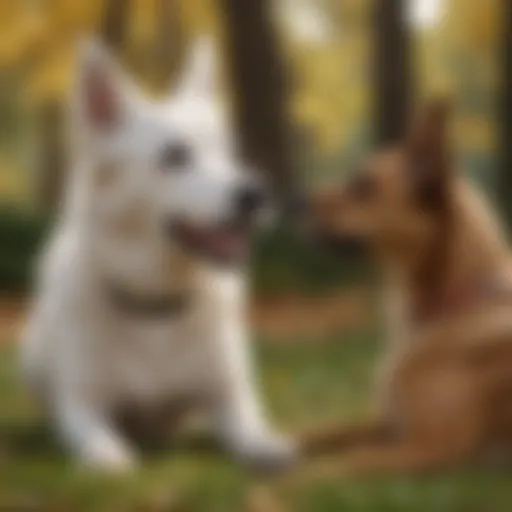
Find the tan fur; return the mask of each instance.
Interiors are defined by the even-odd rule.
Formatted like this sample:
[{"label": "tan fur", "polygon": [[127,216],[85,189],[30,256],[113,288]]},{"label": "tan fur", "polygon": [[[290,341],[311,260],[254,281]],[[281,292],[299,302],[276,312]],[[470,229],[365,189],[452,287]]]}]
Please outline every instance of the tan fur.
[{"label": "tan fur", "polygon": [[[347,473],[426,471],[456,465],[484,457],[496,449],[509,451],[512,446],[512,269],[509,252],[500,229],[491,212],[476,190],[454,172],[449,159],[440,156],[448,153],[444,138],[446,118],[426,115],[427,121],[413,132],[423,153],[415,155],[407,144],[371,158],[363,170],[376,184],[373,196],[362,201],[350,196],[350,189],[342,188],[316,198],[313,216],[318,231],[338,236],[352,235],[363,238],[386,272],[390,287],[387,299],[390,339],[377,387],[379,414],[374,424],[306,433],[303,438],[304,452],[314,454],[343,450],[344,454],[316,469],[307,470],[306,478],[336,476]],[[415,156],[426,167],[434,184],[434,207],[419,206],[412,184]],[[490,282],[496,289],[485,289]]]}]

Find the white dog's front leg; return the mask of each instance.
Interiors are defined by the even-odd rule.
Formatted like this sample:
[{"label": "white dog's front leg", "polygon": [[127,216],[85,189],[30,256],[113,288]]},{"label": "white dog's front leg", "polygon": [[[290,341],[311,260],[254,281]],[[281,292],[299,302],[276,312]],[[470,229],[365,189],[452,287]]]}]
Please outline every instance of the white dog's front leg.
[{"label": "white dog's front leg", "polygon": [[131,469],[135,463],[134,455],[127,443],[111,424],[110,419],[98,408],[77,397],[68,395],[58,397],[55,406],[57,424],[64,441],[81,463],[90,468],[110,472],[123,472]]},{"label": "white dog's front leg", "polygon": [[217,406],[217,425],[220,438],[228,449],[238,458],[258,466],[275,467],[286,466],[295,460],[296,450],[293,442],[270,427],[264,415],[257,396],[251,386],[240,385],[240,381],[229,383],[230,389],[226,389]]},{"label": "white dog's front leg", "polygon": [[213,288],[216,292],[213,310],[217,313],[214,317],[214,340],[217,345],[216,353],[219,354],[219,370],[222,383],[215,412],[220,437],[230,451],[243,460],[262,466],[281,466],[289,464],[295,459],[296,450],[292,441],[271,429],[265,417],[253,378],[249,354],[247,326],[244,303],[245,295],[244,284],[240,276],[222,276]]}]

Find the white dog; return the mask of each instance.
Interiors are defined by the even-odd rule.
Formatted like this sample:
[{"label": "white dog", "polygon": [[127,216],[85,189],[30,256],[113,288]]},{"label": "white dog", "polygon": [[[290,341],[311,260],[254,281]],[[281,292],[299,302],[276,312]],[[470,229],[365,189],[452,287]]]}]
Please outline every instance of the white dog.
[{"label": "white dog", "polygon": [[200,403],[209,411],[218,435],[232,453],[250,463],[279,464],[290,462],[296,452],[292,443],[269,428],[255,392],[247,350],[246,283],[244,268],[249,230],[265,199],[262,189],[236,159],[233,140],[219,106],[215,103],[212,51],[209,43],[198,43],[179,84],[167,102],[154,103],[141,97],[136,88],[129,84],[114,60],[97,44],[89,42],[81,56],[75,96],[72,103],[73,165],[63,211],[41,261],[37,293],[22,346],[23,372],[54,419],[62,440],[82,463],[106,470],[126,470],[135,464],[134,450],[115,422],[117,411],[127,406],[148,415],[165,405],[183,400]]}]

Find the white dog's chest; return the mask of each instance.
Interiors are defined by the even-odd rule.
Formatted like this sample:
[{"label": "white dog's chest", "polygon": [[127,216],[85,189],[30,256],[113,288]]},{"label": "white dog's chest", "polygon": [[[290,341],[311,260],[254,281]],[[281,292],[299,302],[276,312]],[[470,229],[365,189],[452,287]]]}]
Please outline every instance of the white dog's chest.
[{"label": "white dog's chest", "polygon": [[121,394],[136,400],[157,400],[179,394],[202,393],[211,387],[216,378],[214,355],[208,337],[201,327],[200,318],[171,321],[162,321],[144,320],[127,322],[118,326],[116,338],[109,342],[113,348],[109,356],[111,371],[104,369],[109,381],[116,380],[115,388]]}]

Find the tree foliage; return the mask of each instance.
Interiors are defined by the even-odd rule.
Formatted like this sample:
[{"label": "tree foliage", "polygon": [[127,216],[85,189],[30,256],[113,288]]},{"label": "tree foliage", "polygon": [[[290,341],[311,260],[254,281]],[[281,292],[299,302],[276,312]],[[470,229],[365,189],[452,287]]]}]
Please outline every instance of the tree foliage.
[{"label": "tree foliage", "polygon": [[[367,138],[371,121],[370,33],[372,0],[275,0],[275,11],[289,64],[292,93],[290,111],[294,122],[307,137],[305,145],[318,162],[361,146]],[[24,178],[28,193],[33,173],[27,162],[34,129],[33,115],[42,104],[64,99],[72,79],[78,41],[86,34],[100,30],[104,22],[107,0],[0,0],[0,110],[4,132],[16,133],[18,144],[0,144],[0,194],[18,192]],[[500,0],[473,1],[445,0],[443,17],[439,24],[429,29],[415,30],[415,57],[418,90],[422,94],[448,90],[455,97],[461,113],[456,126],[457,141],[466,152],[490,152],[494,142],[493,104],[498,74],[497,47],[501,21]],[[191,39],[200,33],[209,32],[222,38],[222,2],[218,0],[129,0],[126,15],[126,44],[121,53],[126,65],[136,73],[140,81],[151,92],[159,92],[179,67],[183,50]],[[304,25],[308,19],[323,19],[308,27],[321,34],[314,41],[305,34]],[[297,29],[297,14],[302,11],[302,29]],[[162,11],[162,2],[168,1],[170,7]]]}]

